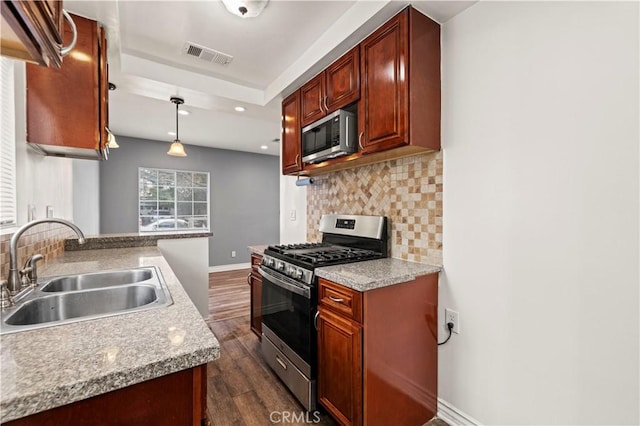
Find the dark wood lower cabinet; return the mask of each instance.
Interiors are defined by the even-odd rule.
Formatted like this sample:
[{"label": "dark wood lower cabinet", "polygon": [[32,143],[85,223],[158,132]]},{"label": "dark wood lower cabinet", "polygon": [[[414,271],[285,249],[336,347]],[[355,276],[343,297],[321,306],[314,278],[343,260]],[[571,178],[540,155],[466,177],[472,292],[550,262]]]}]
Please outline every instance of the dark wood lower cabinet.
[{"label": "dark wood lower cabinet", "polygon": [[206,396],[207,392],[206,379],[207,366],[204,364],[193,368],[174,373],[90,398],[62,406],[3,424],[7,426],[97,426],[101,425],[200,426],[207,423],[206,412]]},{"label": "dark wood lower cabinet", "polygon": [[318,330],[318,359],[320,364],[318,383],[318,399],[331,415],[344,425],[358,425],[362,423],[362,327],[356,322],[335,314],[323,307],[319,307]]},{"label": "dark wood lower cabinet", "polygon": [[373,426],[420,425],[427,423],[437,412],[437,274],[431,274],[403,283],[364,292],[359,292],[323,279],[319,280],[318,363],[318,400],[340,424],[352,426],[368,425]]},{"label": "dark wood lower cabinet", "polygon": [[260,275],[256,276],[253,272],[250,273],[248,278],[251,289],[250,328],[261,340],[262,328],[261,326],[262,322],[261,306],[262,292],[262,280]]},{"label": "dark wood lower cabinet", "polygon": [[255,253],[251,253],[251,271],[247,278],[248,283],[250,286],[250,328],[259,338],[261,341],[262,327],[262,316],[261,312],[262,292],[262,277],[259,272],[259,267],[262,261],[262,255]]}]

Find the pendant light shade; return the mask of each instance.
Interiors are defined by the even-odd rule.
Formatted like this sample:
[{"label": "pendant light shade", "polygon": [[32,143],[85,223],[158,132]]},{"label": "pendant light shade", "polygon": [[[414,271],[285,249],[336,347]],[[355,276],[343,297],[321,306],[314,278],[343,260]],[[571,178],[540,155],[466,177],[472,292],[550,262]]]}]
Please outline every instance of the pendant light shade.
[{"label": "pendant light shade", "polygon": [[117,143],[115,135],[107,128],[106,130],[108,134],[108,148],[111,149],[119,148],[119,146]]},{"label": "pendant light shade", "polygon": [[176,138],[173,142],[167,154],[172,156],[181,157],[186,157],[187,155],[184,148],[183,144],[179,141],[179,128],[178,124],[179,116],[179,105],[184,104],[184,99],[177,97],[171,97],[170,101],[176,105]]},{"label": "pendant light shade", "polygon": [[169,150],[167,153],[168,155],[182,157],[186,157],[187,155],[184,149],[184,147],[180,141],[176,139],[171,145]]}]

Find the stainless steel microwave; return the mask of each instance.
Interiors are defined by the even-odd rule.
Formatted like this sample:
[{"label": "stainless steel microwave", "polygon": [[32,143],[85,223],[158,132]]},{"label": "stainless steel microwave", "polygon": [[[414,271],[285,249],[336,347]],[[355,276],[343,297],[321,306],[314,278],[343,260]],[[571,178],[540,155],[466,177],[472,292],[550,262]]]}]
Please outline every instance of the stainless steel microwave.
[{"label": "stainless steel microwave", "polygon": [[340,109],[307,126],[302,129],[302,160],[306,163],[316,163],[329,159],[353,153],[357,151],[357,122],[356,115],[352,112]]}]

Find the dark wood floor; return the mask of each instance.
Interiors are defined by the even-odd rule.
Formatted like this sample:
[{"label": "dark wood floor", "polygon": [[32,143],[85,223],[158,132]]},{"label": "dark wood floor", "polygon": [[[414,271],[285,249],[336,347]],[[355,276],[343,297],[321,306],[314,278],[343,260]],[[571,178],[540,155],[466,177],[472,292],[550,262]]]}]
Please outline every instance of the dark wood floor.
[{"label": "dark wood floor", "polygon": [[308,415],[309,422],[288,422],[282,421],[283,412],[290,417],[294,412],[297,417],[305,414],[304,409],[265,363],[262,359],[258,337],[249,330],[249,287],[245,280],[249,269],[210,274],[209,305],[212,314],[207,323],[222,345],[220,359],[208,364],[208,386],[207,405],[209,418],[213,426],[261,426],[277,423],[297,425],[308,424],[331,425],[337,424],[325,413],[320,413],[320,423],[314,423],[313,413]]},{"label": "dark wood floor", "polygon": [[228,271],[209,274],[209,290],[208,288],[210,320],[221,320],[233,318],[244,315],[248,315],[250,303],[250,289],[246,279],[250,269],[245,269],[241,270]]}]

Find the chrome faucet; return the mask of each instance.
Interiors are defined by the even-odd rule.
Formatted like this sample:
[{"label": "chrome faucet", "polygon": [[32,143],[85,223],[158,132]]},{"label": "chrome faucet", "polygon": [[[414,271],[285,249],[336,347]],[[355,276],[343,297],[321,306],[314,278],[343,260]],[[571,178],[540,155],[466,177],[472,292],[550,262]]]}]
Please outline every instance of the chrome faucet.
[{"label": "chrome faucet", "polygon": [[[25,231],[36,225],[44,223],[56,223],[64,225],[72,229],[77,235],[79,244],[85,244],[85,237],[82,231],[74,224],[66,220],[57,218],[44,218],[46,219],[35,220],[28,223],[19,228],[13,235],[10,241],[10,249],[9,256],[10,268],[8,280],[8,289],[11,294],[15,294],[21,290],[22,285],[20,277],[20,272],[17,266],[17,247],[19,239]],[[35,262],[40,259],[37,255],[30,258],[30,264],[35,270]],[[35,276],[37,277],[37,273],[32,270],[29,273],[31,278]]]}]

